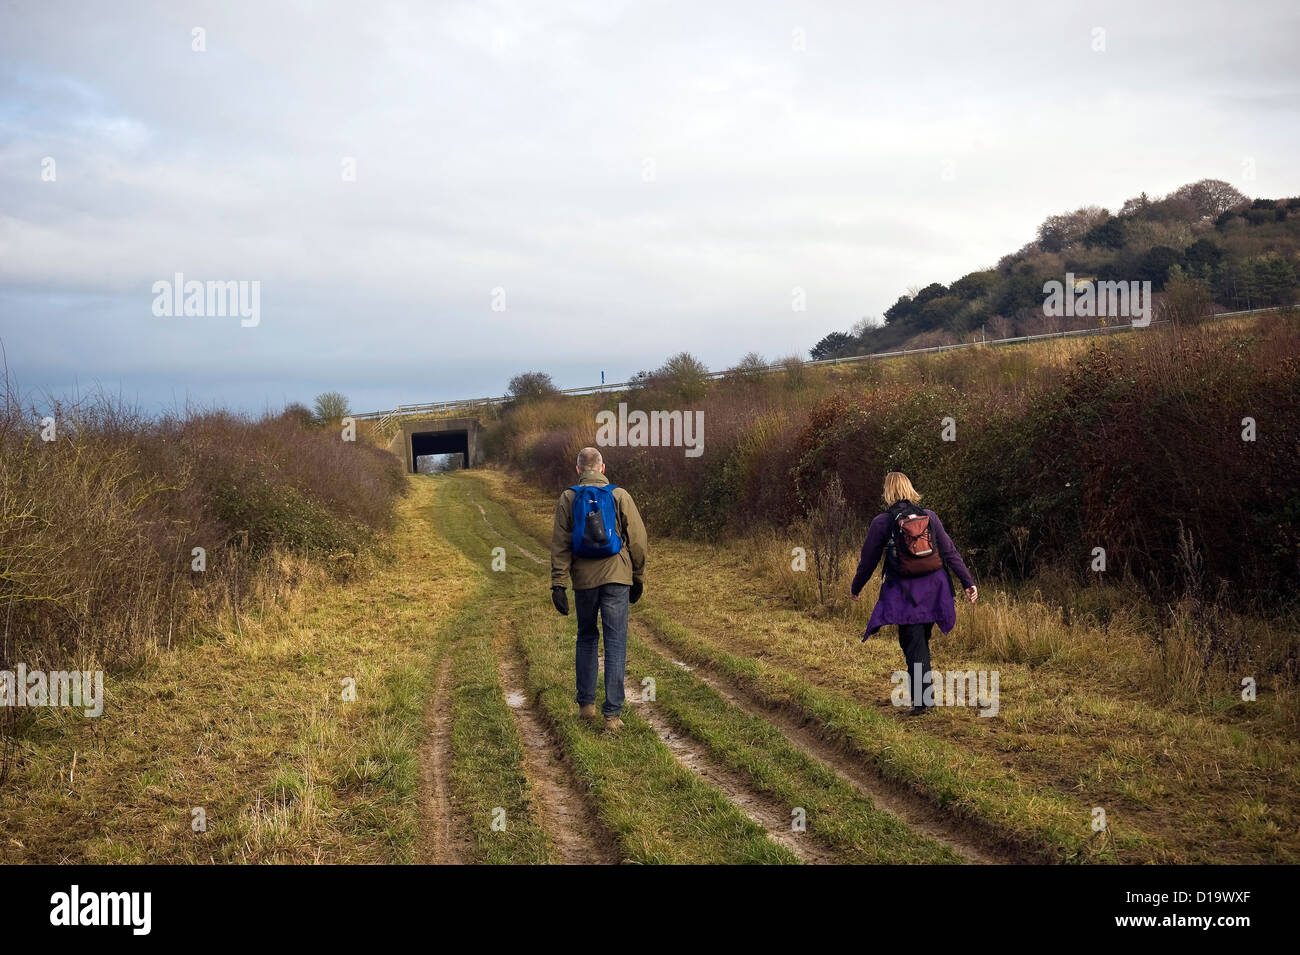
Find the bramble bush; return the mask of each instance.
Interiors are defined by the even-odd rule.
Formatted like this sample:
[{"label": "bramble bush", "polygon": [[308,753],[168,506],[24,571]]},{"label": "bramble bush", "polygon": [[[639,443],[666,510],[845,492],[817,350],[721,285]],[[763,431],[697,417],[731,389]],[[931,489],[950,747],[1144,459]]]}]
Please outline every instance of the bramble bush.
[{"label": "bramble bush", "polygon": [[[692,406],[705,412],[705,452],[687,459],[680,448],[606,448],[609,477],[635,494],[651,531],[708,540],[767,526],[790,527],[837,478],[847,501],[864,524],[881,509],[880,484],[886,470],[904,470],[943,521],[977,574],[1025,579],[1049,570],[1089,581],[1094,548],[1105,548],[1108,580],[1129,579],[1163,600],[1184,590],[1177,554],[1189,545],[1200,554],[1207,579],[1224,582],[1228,602],[1273,604],[1286,599],[1300,564],[1300,318],[1291,312],[1253,320],[1156,329],[1103,340],[983,349],[889,361],[812,370],[793,390],[782,375],[718,381]],[[642,390],[559,402],[526,423],[504,415],[492,443],[495,459],[517,467],[548,491],[570,483],[573,455],[595,439],[595,412],[623,401],[643,410],[679,408],[671,394],[657,394],[652,383]],[[956,440],[942,440],[945,418],[952,418]],[[1253,440],[1243,440],[1246,419],[1254,419]]]},{"label": "bramble bush", "polygon": [[[51,662],[57,666],[128,664],[147,650],[215,625],[221,613],[238,612],[254,598],[274,592],[309,565],[346,577],[395,517],[395,502],[406,486],[398,458],[368,443],[342,441],[340,430],[312,426],[294,411],[256,419],[215,410],[152,419],[104,398],[55,406],[46,413],[55,419],[54,441],[41,440],[43,415],[24,405],[6,384],[0,399],[0,614],[4,614],[0,664]],[[196,546],[205,549],[207,567],[201,573],[191,568]]]}]

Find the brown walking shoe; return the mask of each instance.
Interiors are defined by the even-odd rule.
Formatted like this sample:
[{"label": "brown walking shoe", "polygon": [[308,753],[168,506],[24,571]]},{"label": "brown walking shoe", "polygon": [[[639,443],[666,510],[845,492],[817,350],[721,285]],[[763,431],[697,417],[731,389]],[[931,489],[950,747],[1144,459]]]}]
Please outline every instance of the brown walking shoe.
[{"label": "brown walking shoe", "polygon": [[580,705],[579,717],[594,723],[598,718],[598,714],[595,704]]},{"label": "brown walking shoe", "polygon": [[617,733],[622,729],[623,725],[621,718],[617,716],[605,718],[605,732],[613,734]]}]

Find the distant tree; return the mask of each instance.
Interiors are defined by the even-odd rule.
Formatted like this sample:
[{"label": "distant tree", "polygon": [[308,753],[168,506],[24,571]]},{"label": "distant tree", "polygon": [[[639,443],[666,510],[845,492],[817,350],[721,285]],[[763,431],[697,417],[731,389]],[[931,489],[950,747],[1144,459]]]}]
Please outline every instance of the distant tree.
[{"label": "distant tree", "polygon": [[671,392],[684,401],[695,401],[703,397],[707,389],[708,368],[698,359],[686,352],[680,352],[670,358],[654,373],[654,377],[665,384]]},{"label": "distant tree", "polygon": [[790,355],[779,362],[784,369],[782,376],[784,386],[789,390],[798,390],[809,382],[809,373],[807,367],[798,355]]},{"label": "distant tree", "polygon": [[882,327],[881,321],[873,316],[864,316],[851,328],[850,335],[854,338],[859,340],[863,339],[872,332]]},{"label": "distant tree", "polygon": [[949,290],[951,294],[965,301],[970,301],[978,298],[988,293],[997,284],[998,276],[996,270],[983,270],[967,274],[953,283]]},{"label": "distant tree", "polygon": [[1223,213],[1248,203],[1250,199],[1226,181],[1214,179],[1205,179],[1182,186],[1172,194],[1169,198],[1191,201],[1201,219],[1214,219]]},{"label": "distant tree", "polygon": [[1164,246],[1156,246],[1149,250],[1138,263],[1137,272],[1137,279],[1144,281],[1151,281],[1154,290],[1162,290],[1172,267],[1183,265],[1183,257],[1177,250]]},{"label": "distant tree", "polygon": [[931,283],[918,291],[913,298],[913,301],[916,306],[922,306],[931,301],[937,299],[946,295],[949,291],[947,287],[940,283]]},{"label": "distant tree", "polygon": [[1119,215],[1122,218],[1140,215],[1146,211],[1152,202],[1144,191],[1137,197],[1131,198],[1125,201],[1120,210]]},{"label": "distant tree", "polygon": [[1058,252],[1072,247],[1081,241],[1090,230],[1104,221],[1110,215],[1104,208],[1090,205],[1065,214],[1050,216],[1039,226],[1037,237],[1040,250],[1047,252]]},{"label": "distant tree", "polygon": [[[994,312],[1012,317],[1022,309],[1041,307],[1044,301],[1043,284],[1047,280],[1030,270],[1024,271],[1019,270],[1004,281],[993,301]],[[1061,276],[1054,276],[1059,281]]]},{"label": "distant tree", "polygon": [[1209,238],[1202,237],[1195,242],[1185,250],[1185,257],[1189,270],[1196,272],[1208,270],[1219,263],[1223,257],[1223,251]]},{"label": "distant tree", "polygon": [[1213,304],[1213,296],[1208,286],[1201,280],[1187,276],[1181,266],[1175,265],[1170,268],[1160,309],[1161,318],[1179,324],[1192,324],[1203,320],[1212,314]]},{"label": "distant tree", "polygon": [[912,323],[917,331],[925,331],[943,328],[951,328],[960,323],[960,318],[964,303],[956,296],[944,295],[926,302],[921,308]]},{"label": "distant tree", "polygon": [[742,358],[739,363],[728,371],[728,378],[749,383],[759,382],[767,371],[768,365],[767,361],[757,352],[751,351]]},{"label": "distant tree", "polygon": [[1014,323],[1006,317],[1001,315],[993,315],[985,324],[987,338],[991,341],[1013,337],[1014,331]]},{"label": "distant tree", "polygon": [[316,419],[311,409],[299,402],[292,402],[284,408],[279,417],[284,420],[292,421],[302,428],[310,428],[316,423]]},{"label": "distant tree", "polygon": [[1084,244],[1089,247],[1100,247],[1115,250],[1123,248],[1126,237],[1126,232],[1123,218],[1111,216],[1091,228],[1083,237]]},{"label": "distant tree", "polygon": [[1256,282],[1262,305],[1288,305],[1295,302],[1295,289],[1297,282],[1296,269],[1288,259],[1272,251],[1255,260],[1254,267]]},{"label": "distant tree", "polygon": [[507,391],[510,398],[515,402],[522,403],[547,397],[559,393],[548,373],[541,372],[527,372],[516,375],[510,380]]},{"label": "distant tree", "polygon": [[1202,219],[1198,205],[1189,198],[1172,194],[1161,199],[1151,202],[1144,212],[1142,218],[1155,222],[1161,222],[1165,223],[1176,222],[1192,224]]},{"label": "distant tree", "polygon": [[1216,230],[1223,231],[1232,220],[1239,218],[1239,212],[1235,210],[1230,210],[1222,213],[1215,219],[1215,226]]},{"label": "distant tree", "polygon": [[810,357],[814,360],[822,360],[830,358],[839,357],[841,352],[851,346],[855,340],[852,336],[842,332],[835,331],[828,334],[810,349]]},{"label": "distant tree", "polygon": [[314,416],[317,424],[324,425],[336,424],[351,413],[347,398],[342,393],[330,391],[320,394],[314,400]]},{"label": "distant tree", "polygon": [[914,311],[914,303],[911,296],[904,294],[891,306],[884,312],[885,324],[897,324],[905,322]]},{"label": "distant tree", "polygon": [[1216,270],[1215,293],[1216,299],[1234,309],[1249,309],[1259,306],[1261,297],[1256,270],[1248,261],[1241,259],[1232,259],[1224,262],[1222,267]]},{"label": "distant tree", "polygon": [[1020,264],[1029,256],[1039,251],[1037,240],[1033,240],[1021,247],[1018,251],[1001,257],[998,261],[996,268],[999,273],[1003,275],[1010,274],[1016,266]]}]

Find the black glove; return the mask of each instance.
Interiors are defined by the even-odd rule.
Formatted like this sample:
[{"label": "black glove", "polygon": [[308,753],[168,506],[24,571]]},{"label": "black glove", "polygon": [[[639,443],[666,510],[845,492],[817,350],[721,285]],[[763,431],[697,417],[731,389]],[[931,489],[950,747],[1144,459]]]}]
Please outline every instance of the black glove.
[{"label": "black glove", "polygon": [[551,587],[551,597],[556,610],[561,614],[567,616],[570,611],[566,588],[563,586],[556,585]]},{"label": "black glove", "polygon": [[629,600],[631,604],[635,604],[640,598],[643,592],[643,582],[638,580],[633,582],[630,589],[629,596]]}]

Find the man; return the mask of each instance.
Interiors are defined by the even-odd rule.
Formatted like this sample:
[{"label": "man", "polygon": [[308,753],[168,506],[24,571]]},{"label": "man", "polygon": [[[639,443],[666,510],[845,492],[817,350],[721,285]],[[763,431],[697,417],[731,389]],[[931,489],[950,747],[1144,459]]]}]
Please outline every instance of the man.
[{"label": "man", "polygon": [[[621,714],[623,704],[629,606],[640,598],[648,543],[644,525],[630,493],[614,486],[610,511],[616,541],[610,538],[603,549],[617,551],[607,556],[574,555],[574,513],[575,489],[565,489],[555,507],[551,556],[552,601],[559,614],[570,614],[565,584],[572,578],[578,622],[575,662],[577,695],[580,716],[594,722],[598,719],[595,702],[598,655],[597,615],[603,628],[605,660],[605,700],[602,707],[606,732],[616,732],[622,727]],[[607,492],[584,489],[609,487],[601,452],[588,446],[579,453],[576,466],[584,506],[589,508],[588,518],[596,521],[595,533],[604,540],[599,500]],[[587,538],[580,538],[580,546],[587,547]]]}]

